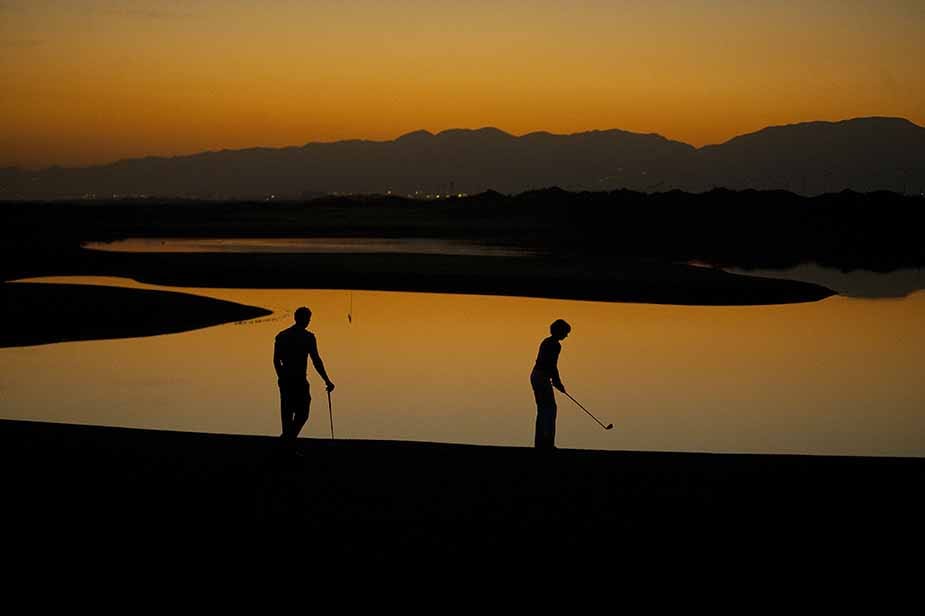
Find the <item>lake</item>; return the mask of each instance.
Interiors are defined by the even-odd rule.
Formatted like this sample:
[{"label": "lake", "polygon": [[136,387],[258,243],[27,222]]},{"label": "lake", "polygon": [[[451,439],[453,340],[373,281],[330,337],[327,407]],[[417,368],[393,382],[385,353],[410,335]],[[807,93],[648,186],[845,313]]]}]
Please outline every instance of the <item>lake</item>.
[{"label": "lake", "polygon": [[[532,445],[535,408],[528,378],[538,346],[555,318],[568,319],[574,330],[564,343],[559,369],[571,394],[614,430],[606,432],[569,401],[560,395],[557,443],[560,447],[617,450],[794,453],[925,457],[925,384],[920,376],[925,359],[925,292],[913,291],[903,298],[871,300],[837,296],[815,303],[743,307],[698,307],[439,294],[317,290],[183,289],[142,284],[122,279],[66,277],[42,280],[183,291],[273,309],[274,315],[256,321],[223,325],[181,334],[0,349],[0,415],[5,418],[210,432],[271,435],[279,432],[278,392],[271,360],[274,334],[290,325],[295,307],[309,305],[322,356],[337,387],[334,396],[336,434],[339,438],[407,440],[523,446]],[[329,438],[327,401],[319,378],[312,370],[313,406],[303,437]]]},{"label": "lake", "polygon": [[405,254],[459,256],[504,257],[533,256],[535,251],[466,240],[431,239],[425,238],[349,238],[318,237],[314,238],[131,238],[106,242],[85,242],[82,246],[86,249],[111,252],[148,253],[257,253],[314,254]]}]

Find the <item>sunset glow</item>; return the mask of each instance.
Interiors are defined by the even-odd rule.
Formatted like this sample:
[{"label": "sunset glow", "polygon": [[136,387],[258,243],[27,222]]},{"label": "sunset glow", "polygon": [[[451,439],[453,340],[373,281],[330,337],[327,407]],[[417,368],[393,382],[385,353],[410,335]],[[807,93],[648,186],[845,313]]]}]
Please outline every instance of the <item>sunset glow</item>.
[{"label": "sunset glow", "polygon": [[[685,307],[458,295],[355,292],[352,321],[345,318],[350,302],[347,291],[199,288],[186,291],[277,310],[273,317],[175,335],[33,347],[27,356],[15,349],[0,349],[6,396],[13,418],[43,417],[54,421],[198,431],[273,434],[277,426],[275,391],[266,341],[291,322],[291,307],[305,302],[313,310],[313,327],[329,370],[345,385],[337,390],[340,430],[354,438],[401,439],[525,446],[530,442],[534,407],[527,379],[536,350],[552,316],[567,316],[575,331],[563,345],[560,365],[567,383],[589,405],[620,426],[608,434],[562,399],[559,422],[562,445],[599,449],[753,452],[925,456],[925,419],[920,412],[925,391],[918,378],[925,355],[924,293],[915,294],[906,302],[867,302],[842,298],[790,306],[730,307]],[[47,278],[46,282],[79,282],[149,288],[136,282],[102,278]],[[306,428],[306,437],[325,438],[328,427],[321,413]],[[46,370],[42,388],[30,386],[30,375]],[[792,350],[809,337],[817,343],[797,354]],[[66,403],[55,403],[60,391],[70,392]],[[845,323],[864,336],[847,337]],[[318,376],[310,375],[316,392],[323,391]]]},{"label": "sunset glow", "polygon": [[539,130],[563,133],[608,128],[657,133],[699,146],[775,124],[877,115],[900,116],[925,125],[925,35],[925,4],[918,0],[646,1],[478,0],[326,1],[221,1],[3,0],[0,4],[0,166],[86,165],[145,155],[173,155],[225,148],[290,145],[355,138],[386,140],[417,129],[494,126],[517,135]]}]

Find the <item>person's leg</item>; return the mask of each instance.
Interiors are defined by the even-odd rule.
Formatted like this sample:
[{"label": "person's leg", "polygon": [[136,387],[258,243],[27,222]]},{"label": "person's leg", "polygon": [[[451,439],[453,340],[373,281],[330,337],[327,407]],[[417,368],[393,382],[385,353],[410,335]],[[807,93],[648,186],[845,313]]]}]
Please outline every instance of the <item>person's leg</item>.
[{"label": "person's leg", "polygon": [[279,384],[280,396],[281,440],[287,440],[292,429],[293,415],[291,407],[292,404],[289,389],[281,383]]},{"label": "person's leg", "polygon": [[539,449],[549,450],[555,448],[556,412],[555,402],[550,405],[548,403],[538,407],[537,414],[535,447]]},{"label": "person's leg", "polygon": [[311,400],[308,381],[301,384],[297,385],[298,389],[296,399],[293,404],[292,437],[293,442],[297,439],[298,435],[308,419],[310,411],[310,404]]},{"label": "person's leg", "polygon": [[554,449],[556,412],[556,406],[554,394],[550,383],[531,379],[535,399],[537,406],[537,412],[535,432],[535,448],[540,449]]},{"label": "person's leg", "polygon": [[536,414],[535,425],[534,446],[538,449],[541,447],[543,426],[542,415],[543,404],[542,387],[542,383],[536,379],[531,374],[531,385],[537,409]]},{"label": "person's leg", "polygon": [[553,394],[551,397],[551,404],[547,411],[547,422],[548,420],[547,433],[548,442],[547,449],[555,449],[556,426],[557,418],[557,407],[554,396]]}]

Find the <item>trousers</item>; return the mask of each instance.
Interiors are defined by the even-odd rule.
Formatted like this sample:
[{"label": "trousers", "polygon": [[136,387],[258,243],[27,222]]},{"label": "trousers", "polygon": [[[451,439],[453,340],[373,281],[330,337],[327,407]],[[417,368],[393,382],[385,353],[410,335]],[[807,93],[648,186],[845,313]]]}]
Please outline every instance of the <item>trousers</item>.
[{"label": "trousers", "polygon": [[282,438],[286,440],[295,440],[309,417],[311,400],[309,384],[306,378],[302,380],[279,380],[278,383],[280,392],[281,410]]},{"label": "trousers", "polygon": [[534,444],[535,448],[549,450],[555,448],[555,442],[557,407],[552,385],[549,377],[535,369],[531,374],[530,380],[537,408]]}]

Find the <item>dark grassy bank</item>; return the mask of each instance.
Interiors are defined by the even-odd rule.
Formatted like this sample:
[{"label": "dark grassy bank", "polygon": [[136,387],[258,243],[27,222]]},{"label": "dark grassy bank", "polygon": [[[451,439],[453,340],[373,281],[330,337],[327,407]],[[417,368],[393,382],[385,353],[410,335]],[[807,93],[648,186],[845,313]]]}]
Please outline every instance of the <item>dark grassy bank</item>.
[{"label": "dark grassy bank", "polygon": [[22,283],[2,283],[0,287],[0,347],[33,345],[67,341],[132,337],[181,332],[224,323],[252,319],[271,314],[270,310],[204,297],[179,293],[95,286]]},{"label": "dark grassy bank", "polygon": [[533,248],[578,259],[608,257],[633,260],[679,262],[699,260],[755,267],[783,267],[804,262],[816,262],[844,269],[863,268],[879,271],[925,265],[921,228],[925,227],[925,199],[885,191],[865,194],[848,191],[809,198],[785,191],[719,190],[696,194],[675,191],[649,194],[623,190],[604,192],[569,192],[554,188],[508,196],[492,192],[460,198],[424,201],[388,196],[326,197],[305,201],[265,202],[227,202],[151,199],[111,201],[0,202],[4,250],[18,251],[78,245],[80,241],[138,237],[296,237],[331,236],[446,238],[481,240]]},{"label": "dark grassy bank", "polygon": [[[52,274],[105,274],[135,277],[149,282],[194,286],[258,286],[417,290],[670,303],[743,304],[812,301],[830,294],[821,287],[731,277],[675,264],[696,261],[751,268],[789,267],[806,261],[843,269],[861,268],[880,271],[925,265],[921,230],[925,224],[925,200],[886,192],[863,194],[847,192],[808,198],[782,191],[712,191],[700,194],[677,192],[647,194],[628,191],[570,193],[553,188],[510,196],[493,193],[430,202],[383,196],[329,197],[300,202],[215,202],[153,199],[0,204],[2,279]],[[129,237],[395,237],[475,240],[535,251],[543,256],[527,259],[384,255],[341,255],[334,257],[303,255],[137,255],[92,253],[80,248],[82,242],[112,240]]]},{"label": "dark grassy bank", "polygon": [[830,290],[810,283],[735,275],[716,270],[666,263],[613,260],[582,263],[567,258],[485,257],[384,254],[136,254],[99,252],[81,255],[67,261],[67,266],[55,268],[52,273],[123,276],[154,284],[198,287],[354,289],[504,295],[570,299],[678,304],[725,305],[775,304],[818,300],[834,294]]},{"label": "dark grassy bank", "polygon": [[[299,203],[233,203],[144,201],[5,204],[0,209],[6,223],[0,272],[5,280],[27,276],[77,274],[126,276],[153,283],[187,286],[322,288],[477,293],[577,299],[685,304],[761,304],[812,301],[831,295],[830,290],[811,284],[743,277],[677,264],[686,260],[738,256],[751,265],[754,253],[774,261],[782,252],[797,261],[814,255],[805,250],[806,236],[819,231],[791,212],[794,197],[720,191],[706,195],[615,193],[570,193],[552,189],[510,197],[494,193],[434,203],[387,197],[328,198]],[[421,237],[485,241],[538,252],[540,256],[512,258],[423,255],[364,255],[126,254],[82,250],[83,241],[138,237],[238,237],[242,236],[279,237],[345,236],[364,237]],[[781,218],[797,225],[787,231],[779,224],[758,219],[752,199],[768,203],[780,198]],[[816,201],[800,200],[800,207],[817,208]],[[732,194],[737,200],[740,216],[733,216]],[[820,231],[821,251],[830,243]]]},{"label": "dark grassy bank", "polygon": [[[514,542],[519,548],[540,551],[618,549],[627,541],[687,537],[709,541],[747,542],[775,537],[813,541],[826,537],[852,541],[889,532],[892,536],[920,536],[924,459],[580,451],[563,449],[548,457],[529,449],[402,442],[301,440],[304,460],[282,459],[276,452],[274,438],[151,431],[0,420],[0,446],[5,478],[5,514],[30,521],[50,516],[74,519],[185,522],[194,519],[230,520],[243,518],[295,523],[315,541],[347,552],[380,551],[380,555],[400,560],[409,557],[408,549],[465,553],[483,548],[485,542]],[[386,529],[369,522],[393,521]]]}]

